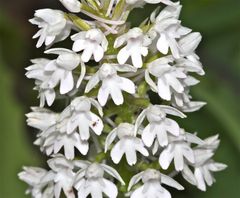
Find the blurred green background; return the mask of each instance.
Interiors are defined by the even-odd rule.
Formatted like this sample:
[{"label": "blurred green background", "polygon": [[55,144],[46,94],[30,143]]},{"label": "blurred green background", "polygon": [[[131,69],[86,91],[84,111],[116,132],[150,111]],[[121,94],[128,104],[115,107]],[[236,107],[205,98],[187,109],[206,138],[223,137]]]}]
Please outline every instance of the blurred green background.
[{"label": "blurred green background", "polygon": [[[181,123],[188,131],[197,131],[202,138],[219,133],[221,140],[221,145],[215,157],[216,160],[228,164],[228,169],[223,172],[216,174],[217,183],[212,186],[206,193],[202,193],[187,183],[180,180],[186,187],[185,192],[175,192],[174,197],[215,198],[237,198],[240,194],[240,76],[240,0],[182,0],[182,4],[184,5],[181,18],[184,25],[190,27],[195,31],[200,31],[204,38],[198,50],[198,52],[205,67],[206,73],[199,85],[191,91],[196,99],[207,101],[208,105],[198,112],[188,115],[188,118]],[[26,126],[24,114],[28,112],[30,106],[38,105],[36,98],[36,94],[32,90],[34,83],[24,78],[24,68],[29,65],[29,59],[40,57],[43,50],[35,50],[35,42],[31,38],[36,29],[28,23],[27,19],[31,18],[35,9],[47,7],[52,8],[60,8],[60,3],[56,0],[6,0],[0,0],[0,150],[1,154],[0,173],[0,198],[20,198],[27,197],[24,193],[26,185],[19,181],[16,174],[21,170],[22,165],[44,165],[44,158],[36,147],[32,145],[35,135],[33,131]],[[135,26],[153,10],[155,6],[147,6],[146,8],[138,10],[138,15],[133,13],[131,20]]]}]

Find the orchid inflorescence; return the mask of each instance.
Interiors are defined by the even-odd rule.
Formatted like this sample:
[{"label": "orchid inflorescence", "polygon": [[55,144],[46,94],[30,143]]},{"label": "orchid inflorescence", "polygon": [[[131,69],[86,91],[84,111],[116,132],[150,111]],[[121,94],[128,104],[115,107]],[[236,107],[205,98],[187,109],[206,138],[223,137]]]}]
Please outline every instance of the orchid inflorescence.
[{"label": "orchid inflorescence", "polygon": [[[27,124],[38,130],[37,138],[34,144],[39,146],[42,152],[51,157],[48,161],[49,170],[35,167],[25,167],[18,177],[29,185],[28,194],[35,198],[59,198],[64,194],[67,198],[84,197],[100,198],[104,196],[112,198],[120,197],[141,198],[170,198],[172,194],[165,188],[172,187],[183,191],[183,186],[173,179],[178,173],[191,184],[204,191],[215,182],[213,172],[224,170],[226,165],[215,162],[212,158],[220,142],[217,135],[203,140],[197,137],[197,133],[190,133],[181,128],[174,118],[186,118],[185,113],[197,111],[204,106],[206,102],[192,101],[189,88],[200,82],[193,76],[205,74],[201,62],[195,52],[202,38],[199,33],[181,25],[179,17],[182,6],[177,2],[169,0],[81,0],[59,0],[69,12],[49,9],[43,9],[37,10],[30,22],[41,29],[32,38],[38,38],[37,47],[46,46],[45,54],[54,59],[40,58],[31,60],[32,65],[26,68],[28,78],[35,80],[35,88],[39,93],[40,107],[32,107],[32,112],[27,114]],[[137,27],[131,27],[128,17],[132,10],[139,7],[143,7],[146,3],[162,5],[154,10],[150,16]],[[65,40],[70,37],[72,41],[72,49],[60,48],[52,48],[54,44]],[[57,113],[45,107],[55,105],[63,111]],[[156,93],[159,99],[153,103],[152,97]]]}]

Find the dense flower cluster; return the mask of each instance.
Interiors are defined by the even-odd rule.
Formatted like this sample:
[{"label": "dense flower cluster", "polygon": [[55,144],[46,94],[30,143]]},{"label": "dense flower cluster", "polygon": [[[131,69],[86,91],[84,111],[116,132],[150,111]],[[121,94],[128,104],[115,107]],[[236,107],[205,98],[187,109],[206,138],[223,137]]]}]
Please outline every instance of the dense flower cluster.
[{"label": "dense flower cluster", "polygon": [[[202,38],[201,34],[181,25],[179,18],[182,7],[179,2],[173,2],[169,0],[90,0],[83,1],[73,0],[59,0],[69,12],[49,9],[37,10],[30,22],[41,29],[32,38],[38,38],[37,47],[46,46],[45,54],[53,59],[42,58],[32,59],[32,65],[26,68],[28,78],[35,80],[35,90],[39,91],[40,107],[32,107],[32,112],[27,114],[27,124],[38,131],[36,140],[34,144],[39,146],[42,152],[51,157],[48,161],[49,170],[35,167],[25,167],[18,177],[29,185],[28,193],[35,198],[60,198],[64,193],[67,198],[91,198],[111,197],[152,198],[170,198],[172,194],[165,188],[172,187],[183,191],[183,186],[173,179],[176,174],[180,173],[186,181],[203,191],[215,182],[213,172],[224,170],[226,165],[215,162],[212,158],[220,142],[217,135],[203,140],[198,137],[196,133],[186,132],[173,118],[186,118],[185,113],[193,112],[198,110],[206,104],[199,101],[193,101],[190,92],[190,87],[199,83],[195,76],[205,74],[201,62],[195,52]],[[158,8],[144,21],[137,27],[130,27],[127,20],[130,12],[137,7],[142,7],[145,3],[154,4],[161,4],[162,9]],[[61,41],[72,43],[72,49],[60,48],[51,48],[54,44]],[[152,102],[150,98],[155,93],[159,96],[157,104]],[[54,104],[63,111],[54,112],[49,108]],[[175,167],[173,173],[168,170],[171,164]],[[125,182],[130,185],[124,188]],[[86,17],[81,18],[79,12]],[[69,42],[64,40],[70,37]]]}]

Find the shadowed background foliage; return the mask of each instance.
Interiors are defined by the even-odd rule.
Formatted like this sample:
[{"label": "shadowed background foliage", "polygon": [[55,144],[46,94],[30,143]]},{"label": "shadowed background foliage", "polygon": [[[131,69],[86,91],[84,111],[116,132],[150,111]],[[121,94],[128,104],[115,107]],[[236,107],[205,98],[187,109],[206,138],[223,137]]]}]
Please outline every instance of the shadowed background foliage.
[{"label": "shadowed background foliage", "polygon": [[[228,169],[223,172],[216,174],[217,183],[205,193],[199,191],[179,178],[186,188],[185,192],[174,192],[174,197],[180,198],[182,197],[207,198],[212,197],[227,198],[236,198],[240,193],[240,115],[239,117],[240,108],[240,0],[182,0],[182,4],[184,5],[181,17],[184,25],[190,27],[195,31],[201,32],[204,38],[198,50],[198,54],[200,55],[206,71],[206,76],[201,78],[201,83],[191,91],[196,99],[207,101],[208,105],[198,112],[188,115],[187,119],[183,120],[180,124],[188,130],[192,132],[197,131],[202,138],[219,133],[222,141],[220,148],[214,158],[229,165]],[[0,198],[19,198],[28,197],[23,193],[27,186],[18,180],[17,174],[21,169],[22,165],[27,165],[44,166],[44,156],[39,152],[38,148],[32,145],[35,136],[34,132],[26,126],[24,114],[28,112],[30,106],[38,105],[36,98],[36,93],[32,91],[33,81],[27,80],[24,75],[24,68],[30,64],[28,59],[40,57],[44,49],[35,50],[35,41],[30,40],[36,29],[26,21],[32,17],[34,10],[45,7],[54,8],[60,8],[60,3],[56,0],[7,0],[0,0],[0,149],[1,153],[0,174]],[[131,16],[132,25],[138,25],[156,6],[148,6],[143,9],[136,10]]]}]

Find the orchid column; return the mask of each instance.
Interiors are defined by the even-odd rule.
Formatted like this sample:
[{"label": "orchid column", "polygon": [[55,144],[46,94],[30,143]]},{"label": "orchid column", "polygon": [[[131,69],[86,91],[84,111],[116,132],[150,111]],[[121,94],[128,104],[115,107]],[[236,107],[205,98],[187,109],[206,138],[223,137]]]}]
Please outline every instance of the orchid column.
[{"label": "orchid column", "polygon": [[[49,169],[33,167],[27,167],[19,174],[19,178],[29,184],[28,194],[35,198],[59,198],[63,195],[68,198],[85,198],[89,197],[100,198],[104,196],[112,198],[120,197],[143,198],[171,198],[170,187],[180,190],[185,188],[172,178],[179,173],[191,184],[204,191],[216,181],[211,173],[225,169],[226,165],[215,162],[212,158],[219,145],[218,135],[203,140],[197,137],[196,133],[186,132],[173,118],[186,118],[185,113],[193,112],[198,110],[206,104],[199,101],[193,101],[190,92],[190,87],[200,83],[195,77],[199,75],[204,75],[203,67],[195,51],[201,40],[201,34],[181,25],[179,17],[182,6],[177,2],[173,2],[169,0],[88,0],[84,1],[72,0],[59,0],[69,12],[47,9],[37,10],[30,22],[41,29],[32,38],[38,38],[37,47],[46,46],[45,55],[51,55],[52,59],[40,58],[31,60],[32,65],[26,68],[28,78],[35,80],[35,88],[39,93],[40,107],[32,107],[32,112],[27,114],[27,121],[28,125],[38,130],[34,144],[39,146],[42,152],[51,158],[47,162]],[[156,10],[137,27],[132,27],[128,17],[132,10],[137,7],[142,7],[147,3],[156,5]],[[65,38],[72,41],[72,49],[54,47],[56,43],[62,42],[63,47]],[[50,107],[57,102],[66,106],[58,105],[58,112],[53,112]],[[152,102],[150,98],[155,92],[158,97],[157,104]]]}]

